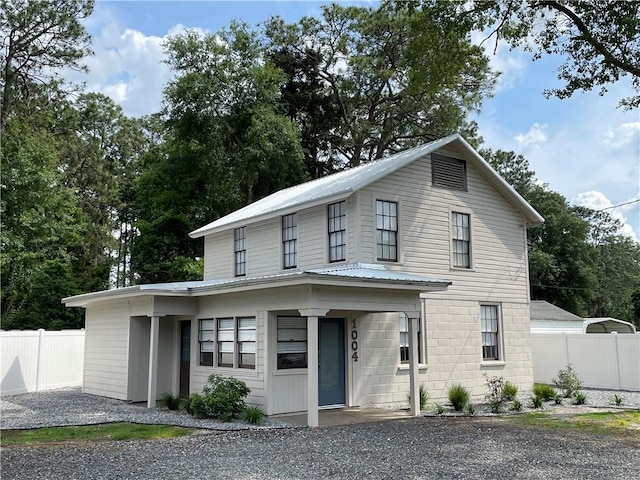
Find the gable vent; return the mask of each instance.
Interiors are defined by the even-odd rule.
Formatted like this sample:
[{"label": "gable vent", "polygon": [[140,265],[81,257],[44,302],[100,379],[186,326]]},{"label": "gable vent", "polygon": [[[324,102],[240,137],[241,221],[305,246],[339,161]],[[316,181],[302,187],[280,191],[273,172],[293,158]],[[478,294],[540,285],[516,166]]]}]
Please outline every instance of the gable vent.
[{"label": "gable vent", "polygon": [[435,186],[465,191],[467,190],[466,166],[466,162],[463,160],[432,154],[432,184]]}]

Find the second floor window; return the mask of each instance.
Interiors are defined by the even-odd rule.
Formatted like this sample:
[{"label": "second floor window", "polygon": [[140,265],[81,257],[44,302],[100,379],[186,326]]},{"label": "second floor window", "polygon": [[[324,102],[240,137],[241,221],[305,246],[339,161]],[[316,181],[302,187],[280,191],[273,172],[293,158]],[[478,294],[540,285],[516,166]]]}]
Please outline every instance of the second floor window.
[{"label": "second floor window", "polygon": [[295,268],[297,265],[297,214],[293,214],[282,216],[282,231],[283,253],[283,268]]},{"label": "second floor window", "polygon": [[376,234],[377,260],[388,261],[397,261],[397,245],[398,219],[397,202],[378,200],[376,202]]},{"label": "second floor window", "polygon": [[346,212],[345,201],[328,205],[328,225],[329,247],[329,261],[332,262],[341,261],[346,259]]},{"label": "second floor window", "polygon": [[470,268],[471,264],[470,245],[471,241],[470,234],[470,218],[469,214],[456,212],[452,212],[452,263],[454,267],[465,268]]},{"label": "second floor window", "polygon": [[235,276],[242,276],[246,275],[246,227],[241,227],[234,230],[234,241],[235,263]]}]

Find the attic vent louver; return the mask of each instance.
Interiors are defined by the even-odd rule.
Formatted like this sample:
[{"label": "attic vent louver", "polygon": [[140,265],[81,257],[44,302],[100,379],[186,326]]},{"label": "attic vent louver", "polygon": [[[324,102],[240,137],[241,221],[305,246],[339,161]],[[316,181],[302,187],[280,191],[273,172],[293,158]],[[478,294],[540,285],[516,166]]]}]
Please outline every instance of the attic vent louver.
[{"label": "attic vent louver", "polygon": [[467,190],[466,165],[466,161],[435,154],[432,154],[432,184],[436,186],[465,191]]}]

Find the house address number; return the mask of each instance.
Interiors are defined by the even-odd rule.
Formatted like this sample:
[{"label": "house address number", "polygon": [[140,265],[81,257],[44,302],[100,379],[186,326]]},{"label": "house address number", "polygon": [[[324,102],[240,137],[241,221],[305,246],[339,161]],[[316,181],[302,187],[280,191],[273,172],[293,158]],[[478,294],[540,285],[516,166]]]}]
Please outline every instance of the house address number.
[{"label": "house address number", "polygon": [[352,358],[354,362],[358,362],[358,333],[356,321],[357,320],[353,319],[351,327],[351,342]]}]

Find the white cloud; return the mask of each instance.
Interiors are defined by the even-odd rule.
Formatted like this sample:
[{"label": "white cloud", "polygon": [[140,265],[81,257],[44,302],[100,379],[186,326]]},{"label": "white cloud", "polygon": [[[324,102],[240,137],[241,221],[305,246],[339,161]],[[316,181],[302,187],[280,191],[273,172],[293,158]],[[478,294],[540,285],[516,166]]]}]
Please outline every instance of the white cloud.
[{"label": "white cloud", "polygon": [[597,191],[586,191],[578,194],[570,202],[574,204],[587,207],[596,210],[606,210],[614,219],[619,220],[622,226],[619,233],[632,239],[638,242],[639,233],[634,232],[633,226],[629,224],[625,212],[638,210],[637,203],[632,203],[640,198],[640,192],[633,198],[621,203],[627,204],[612,208],[614,205],[607,197],[604,193]]},{"label": "white cloud", "polygon": [[640,121],[636,122],[623,123],[614,129],[609,129],[606,133],[603,140],[604,145],[614,148],[619,148],[631,145],[640,146]]},{"label": "white cloud", "polygon": [[519,134],[514,137],[516,141],[521,147],[526,149],[530,148],[534,148],[548,141],[548,138],[545,132],[547,128],[547,124],[541,124],[535,123],[529,130],[526,134]]}]

